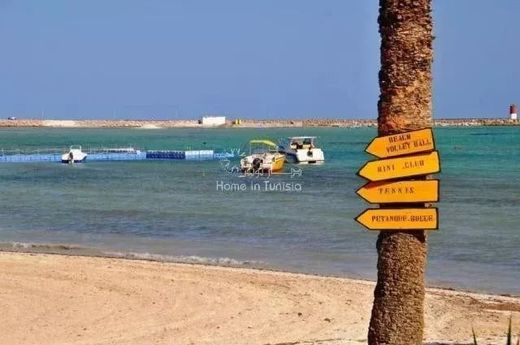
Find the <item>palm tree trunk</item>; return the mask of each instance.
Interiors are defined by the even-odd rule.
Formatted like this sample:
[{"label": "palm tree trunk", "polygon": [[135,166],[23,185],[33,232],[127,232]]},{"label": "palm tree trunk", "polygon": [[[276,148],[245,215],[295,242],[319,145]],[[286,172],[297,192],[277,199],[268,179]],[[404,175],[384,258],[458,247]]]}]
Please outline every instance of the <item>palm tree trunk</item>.
[{"label": "palm tree trunk", "polygon": [[[387,135],[432,126],[432,63],[433,59],[432,34],[431,0],[380,0],[379,27],[381,38],[381,69],[379,74],[380,94],[378,105],[378,125],[379,135]],[[400,232],[396,231],[380,232],[377,243],[378,257],[378,279],[374,294],[374,302],[368,337],[370,345],[402,345],[422,344],[424,321],[424,297],[425,293],[424,278],[427,256],[426,237],[424,231]]]}]

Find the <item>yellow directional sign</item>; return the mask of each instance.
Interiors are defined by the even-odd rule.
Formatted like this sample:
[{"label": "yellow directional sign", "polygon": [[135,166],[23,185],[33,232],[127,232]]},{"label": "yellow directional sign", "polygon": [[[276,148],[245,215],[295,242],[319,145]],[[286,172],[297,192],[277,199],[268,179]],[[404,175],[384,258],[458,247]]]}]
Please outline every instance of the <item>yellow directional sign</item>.
[{"label": "yellow directional sign", "polygon": [[414,203],[437,202],[439,201],[439,180],[411,180],[407,181],[387,182],[369,182],[355,192],[369,203]]},{"label": "yellow directional sign", "polygon": [[374,138],[365,150],[367,152],[379,158],[385,158],[423,152],[429,151],[433,151],[435,147],[432,129],[421,129],[423,130],[412,131],[393,135]]},{"label": "yellow directional sign", "polygon": [[395,158],[369,161],[359,170],[358,175],[367,179],[370,181],[376,181],[387,180],[406,177],[431,174],[440,172],[440,165],[439,156],[437,151],[426,154],[417,155]]},{"label": "yellow directional sign", "polygon": [[397,231],[406,230],[438,230],[438,212],[437,208],[405,208],[403,209],[368,209],[359,215],[355,220],[370,230],[393,230]]}]

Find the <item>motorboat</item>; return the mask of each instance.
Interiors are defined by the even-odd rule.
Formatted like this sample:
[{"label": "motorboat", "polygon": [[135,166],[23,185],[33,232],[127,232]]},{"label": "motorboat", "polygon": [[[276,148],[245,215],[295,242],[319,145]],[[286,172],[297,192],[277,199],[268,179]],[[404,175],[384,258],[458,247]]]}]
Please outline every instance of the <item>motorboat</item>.
[{"label": "motorboat", "polygon": [[70,164],[73,163],[80,163],[85,162],[86,158],[87,158],[87,154],[82,151],[82,147],[78,145],[74,145],[70,146],[69,152],[65,153],[61,156],[61,162]]},{"label": "motorboat", "polygon": [[289,137],[284,140],[279,147],[280,152],[286,155],[287,160],[297,163],[308,164],[319,164],[324,162],[324,154],[321,148],[316,147],[316,136],[299,136],[297,137]]},{"label": "motorboat", "polygon": [[285,154],[278,152],[278,145],[269,140],[251,140],[249,143],[250,150],[249,155],[241,159],[240,166],[242,172],[255,173],[271,173],[283,170],[285,159]]}]

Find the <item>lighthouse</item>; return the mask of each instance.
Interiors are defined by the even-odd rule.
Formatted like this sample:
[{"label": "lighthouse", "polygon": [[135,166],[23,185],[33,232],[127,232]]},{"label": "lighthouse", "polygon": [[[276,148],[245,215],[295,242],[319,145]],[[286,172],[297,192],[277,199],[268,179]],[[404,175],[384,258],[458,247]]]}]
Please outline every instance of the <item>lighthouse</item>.
[{"label": "lighthouse", "polygon": [[517,120],[517,116],[518,112],[517,107],[515,104],[511,104],[510,107],[510,119],[513,120]]}]

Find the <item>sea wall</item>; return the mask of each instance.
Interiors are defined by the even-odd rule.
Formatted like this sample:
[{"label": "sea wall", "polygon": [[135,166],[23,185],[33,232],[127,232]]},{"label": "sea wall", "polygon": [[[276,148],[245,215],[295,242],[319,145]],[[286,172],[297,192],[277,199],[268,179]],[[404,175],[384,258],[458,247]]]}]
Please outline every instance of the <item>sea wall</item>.
[{"label": "sea wall", "polygon": [[[40,127],[63,128],[136,128],[149,129],[172,128],[201,128],[203,127],[198,120],[55,120],[25,119],[9,120],[0,120],[0,127]],[[254,128],[327,127],[344,127],[348,128],[365,127],[373,127],[377,126],[377,120],[355,119],[301,119],[263,120],[241,119],[239,125],[232,121],[227,121],[225,125],[220,127]],[[438,127],[455,126],[461,126],[465,127],[474,126],[520,126],[520,121],[500,118],[467,118],[463,119],[438,119],[434,121],[434,125]]]}]

